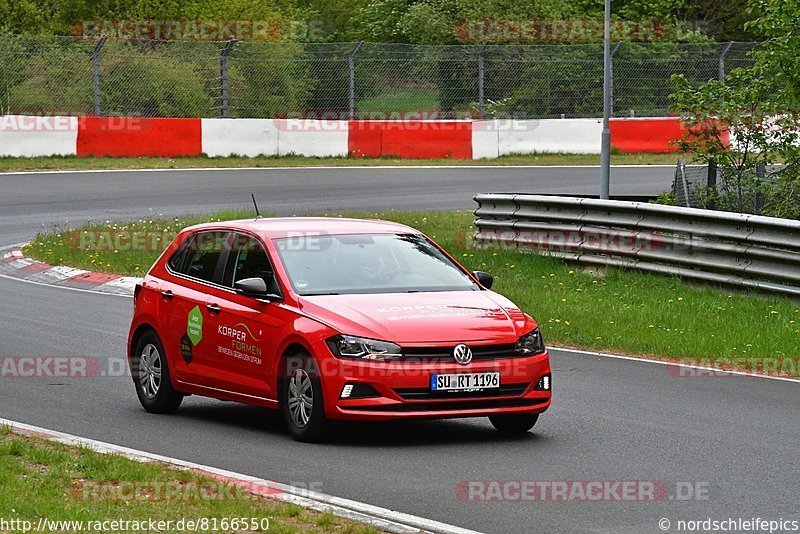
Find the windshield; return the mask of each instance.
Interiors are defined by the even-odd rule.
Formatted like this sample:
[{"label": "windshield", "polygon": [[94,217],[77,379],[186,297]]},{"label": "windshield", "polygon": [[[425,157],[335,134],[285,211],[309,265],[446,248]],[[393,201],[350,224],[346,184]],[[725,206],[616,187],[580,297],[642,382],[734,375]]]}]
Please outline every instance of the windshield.
[{"label": "windshield", "polygon": [[295,291],[299,295],[433,291],[458,291],[479,289],[468,276],[435,246],[422,236],[410,234],[360,234],[356,235],[322,235],[291,237],[276,239],[275,243]]}]

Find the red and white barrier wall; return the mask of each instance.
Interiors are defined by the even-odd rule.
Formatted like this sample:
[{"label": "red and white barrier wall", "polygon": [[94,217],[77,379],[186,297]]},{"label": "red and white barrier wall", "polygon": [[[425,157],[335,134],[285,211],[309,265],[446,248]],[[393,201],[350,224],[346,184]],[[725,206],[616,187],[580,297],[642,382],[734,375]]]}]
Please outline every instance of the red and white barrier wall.
[{"label": "red and white barrier wall", "polygon": [[[247,156],[269,155],[335,156],[469,159],[494,158],[505,154],[544,152],[599,154],[602,125],[600,119],[570,119],[459,121],[358,121],[299,119],[202,119],[102,117],[39,117],[10,115],[0,117],[0,156],[36,156],[59,155],[134,157],[160,156],[167,157],[206,155],[213,157],[236,155]],[[686,129],[677,117],[663,118],[616,118],[610,122],[612,148],[628,153],[668,153],[676,151],[671,143],[682,137]]]}]

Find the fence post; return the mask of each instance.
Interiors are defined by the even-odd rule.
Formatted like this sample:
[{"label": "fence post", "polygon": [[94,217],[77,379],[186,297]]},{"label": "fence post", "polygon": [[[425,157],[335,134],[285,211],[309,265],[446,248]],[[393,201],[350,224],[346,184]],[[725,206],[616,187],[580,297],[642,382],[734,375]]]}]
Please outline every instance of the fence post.
[{"label": "fence post", "polygon": [[478,60],[478,96],[479,118],[482,119],[485,117],[485,110],[484,101],[485,97],[484,80],[484,56],[488,46],[482,46],[479,53]]},{"label": "fence post", "polygon": [[225,43],[220,54],[220,112],[221,118],[229,118],[229,82],[228,61],[231,52],[237,42],[234,38],[230,38]]},{"label": "fence post", "polygon": [[733,43],[728,41],[724,46],[720,53],[718,60],[719,64],[718,69],[718,79],[720,82],[724,82],[725,76],[725,63],[724,61],[727,54]]},{"label": "fence post", "polygon": [[714,160],[708,162],[707,177],[707,188],[711,189],[712,188],[716,189],[717,179],[717,164]]},{"label": "fence post", "polygon": [[765,201],[762,189],[766,176],[766,163],[757,163],[755,166],[755,172],[757,180],[756,183],[756,189],[754,201],[754,210],[755,214],[761,214]]},{"label": "fence post", "polygon": [[92,52],[93,93],[93,112],[95,116],[100,116],[100,53],[107,39],[107,36],[103,36],[96,44]]},{"label": "fence post", "polygon": [[355,117],[355,57],[364,42],[362,39],[355,46],[348,56],[349,86],[348,99],[349,120],[353,120]]},{"label": "fence post", "polygon": [[611,91],[610,112],[610,116],[614,116],[614,99],[613,97],[614,93],[613,87],[614,83],[613,72],[613,59],[615,54],[623,42],[618,42],[612,45],[610,53],[610,77]]}]

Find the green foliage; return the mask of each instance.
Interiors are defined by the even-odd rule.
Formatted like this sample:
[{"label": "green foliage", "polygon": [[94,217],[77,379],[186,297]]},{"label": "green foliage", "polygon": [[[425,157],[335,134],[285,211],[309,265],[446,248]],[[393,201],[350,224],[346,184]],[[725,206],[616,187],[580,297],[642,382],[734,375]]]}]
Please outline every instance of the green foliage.
[{"label": "green foliage", "polygon": [[[752,24],[770,38],[753,53],[755,65],[748,69],[736,69],[727,76],[724,82],[712,80],[694,87],[684,76],[674,76],[675,91],[671,96],[673,109],[684,117],[689,131],[677,145],[684,151],[692,153],[695,160],[706,163],[713,162],[719,166],[720,178],[718,189],[707,195],[705,202],[709,207],[746,212],[757,212],[787,218],[800,218],[800,125],[797,114],[800,101],[800,58],[795,51],[800,45],[797,16],[799,0],[766,0],[759,5],[763,15]],[[730,143],[726,134],[730,131]]]},{"label": "green foliage", "polygon": [[101,74],[101,109],[105,115],[138,115],[156,117],[204,117],[213,115],[214,103],[205,85],[204,74],[198,73],[199,66],[194,63],[171,58],[166,58],[157,52],[132,51],[131,56],[115,56],[104,59]]},{"label": "green foliage", "polygon": [[231,106],[240,116],[269,118],[304,109],[317,82],[310,75],[307,55],[300,44],[288,43],[284,45],[269,47],[269,61],[264,61],[258,49],[250,50],[244,44],[241,52],[235,51],[230,62],[231,94]]},{"label": "green foliage", "polygon": [[[74,24],[84,20],[110,19],[114,20],[133,19],[180,20],[191,19],[267,20],[304,22],[310,26],[302,32],[311,40],[344,41],[362,39],[380,42],[403,42],[423,44],[446,44],[456,42],[458,23],[469,20],[597,19],[602,16],[603,2],[598,0],[485,0],[478,2],[471,0],[270,0],[228,0],[224,2],[205,0],[0,0],[0,18],[14,33],[66,34]],[[712,0],[620,0],[613,3],[614,14],[624,20],[662,20],[671,27],[669,39],[696,40],[706,31],[718,40],[748,40],[769,35],[773,28],[748,23],[762,8],[761,4],[749,5],[749,0],[732,0],[723,4]],[[791,15],[794,2],[787,2],[785,7],[766,6],[768,10],[780,9]]]},{"label": "green foliage", "polygon": [[27,57],[18,52],[28,53],[37,46],[34,44],[22,43],[17,40],[7,40],[5,46],[13,48],[15,53],[4,71],[7,77],[5,80],[3,109],[12,113],[75,114],[86,114],[91,113],[93,101],[91,67],[89,55],[79,43],[61,43],[41,53]]}]

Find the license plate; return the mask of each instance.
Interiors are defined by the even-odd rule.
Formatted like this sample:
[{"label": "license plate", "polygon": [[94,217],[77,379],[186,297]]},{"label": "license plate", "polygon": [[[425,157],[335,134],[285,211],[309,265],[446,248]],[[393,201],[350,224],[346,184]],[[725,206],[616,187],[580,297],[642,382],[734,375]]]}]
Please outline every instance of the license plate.
[{"label": "license plate", "polygon": [[485,372],[483,373],[434,374],[430,378],[430,389],[433,391],[471,391],[500,388],[500,372]]}]

